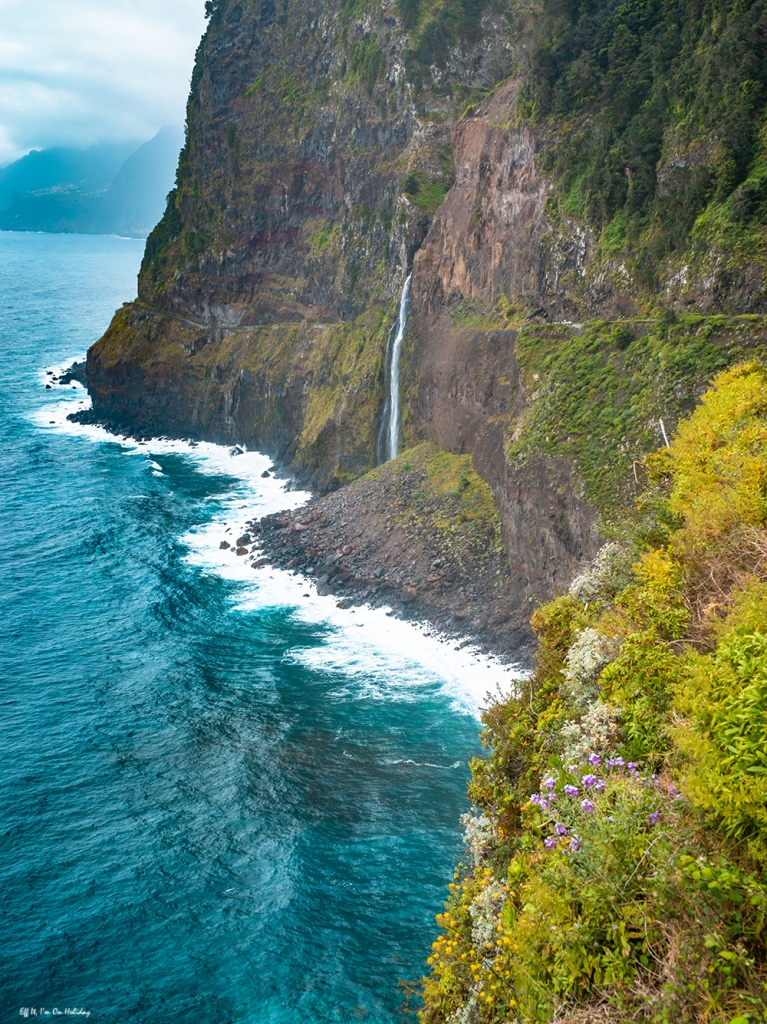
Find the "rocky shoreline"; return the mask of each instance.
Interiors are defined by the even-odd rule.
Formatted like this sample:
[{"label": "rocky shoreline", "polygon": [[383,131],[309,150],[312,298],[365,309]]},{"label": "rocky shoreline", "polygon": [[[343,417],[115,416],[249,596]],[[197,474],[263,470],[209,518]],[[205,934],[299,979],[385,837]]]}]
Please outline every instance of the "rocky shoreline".
[{"label": "rocky shoreline", "polygon": [[[271,566],[301,574],[323,596],[336,596],[340,608],[364,605],[390,608],[390,614],[402,619],[427,623],[462,647],[472,644],[482,651],[523,669],[530,668],[536,642],[525,609],[512,602],[510,569],[506,550],[500,538],[500,522],[489,487],[473,472],[471,456],[453,456],[426,442],[351,483],[300,508],[245,521],[239,530],[230,531],[220,542],[220,548],[246,560],[257,571]],[[125,429],[85,409],[67,417],[76,422],[96,423],[117,434]],[[51,372],[47,381],[62,385],[84,380],[84,364],[76,363],[57,378]],[[149,440],[148,434],[127,430],[139,440]],[[275,466],[263,475],[283,475]]]},{"label": "rocky shoreline", "polygon": [[418,464],[418,448],[340,490],[300,508],[245,522],[242,534],[222,537],[221,548],[247,560],[256,573],[272,566],[304,575],[322,596],[335,596],[341,609],[359,605],[391,608],[390,614],[403,619],[425,622],[457,641],[460,648],[474,643],[479,650],[526,669],[530,664],[535,640],[523,611],[510,605],[507,582],[508,566],[505,550],[487,536],[477,536],[473,523],[455,525],[455,507],[462,495],[426,495],[425,471]]}]

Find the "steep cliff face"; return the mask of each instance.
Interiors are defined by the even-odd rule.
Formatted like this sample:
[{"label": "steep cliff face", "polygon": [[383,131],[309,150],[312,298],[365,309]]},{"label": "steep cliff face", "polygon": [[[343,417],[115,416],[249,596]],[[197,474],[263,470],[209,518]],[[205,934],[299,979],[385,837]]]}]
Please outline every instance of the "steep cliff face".
[{"label": "steep cliff face", "polygon": [[482,3],[439,3],[417,28],[406,29],[394,3],[374,4],[301,0],[276,7],[273,2],[228,3],[218,2],[197,55],[189,104],[187,141],[165,215],[149,239],[139,281],[139,302],[129,311],[121,311],[87,362],[95,416],[132,429],[173,431],[249,443],[268,450],[318,490],[329,490],[375,464],[375,440],[385,392],[384,367],[387,340],[405,275],[452,180],[451,132],[465,105],[509,69],[508,17],[484,12]]},{"label": "steep cliff face", "polygon": [[415,308],[421,316],[439,315],[455,301],[482,299],[494,304],[502,295],[538,306],[543,296],[549,297],[550,316],[561,320],[576,313],[575,288],[593,248],[589,233],[572,226],[572,231],[562,236],[556,257],[552,251],[551,227],[543,211],[552,184],[541,173],[536,160],[543,148],[543,141],[529,125],[512,123],[521,83],[519,79],[508,80],[456,127],[453,139],[456,181],[443,202],[416,260],[414,278]]},{"label": "steep cliff face", "polygon": [[[680,236],[675,252],[669,244],[653,256],[607,227],[600,232],[588,218],[567,212],[578,207],[562,195],[563,180],[555,173],[556,154],[566,138],[567,126],[553,131],[550,123],[532,124],[520,116],[520,94],[527,84],[521,75],[504,82],[457,125],[452,138],[456,180],[436,214],[415,262],[413,291],[420,316],[442,315],[454,303],[472,299],[488,310],[502,297],[553,322],[628,318],[657,313],[660,306],[680,312],[691,309],[708,313],[764,313],[767,309],[763,219],[751,211],[746,226],[736,219],[717,239],[703,237],[717,211],[705,206],[705,193],[696,196],[700,216],[696,229]],[[656,188],[659,204],[668,201],[674,169],[686,164],[674,133],[669,130],[659,153]],[[706,152],[712,165],[718,152],[712,138]],[[727,202],[736,208],[736,188]],[[754,178],[761,173],[759,154]]]},{"label": "steep cliff face", "polygon": [[323,493],[365,472],[370,467],[382,392],[379,382],[380,350],[370,339],[384,339],[389,325],[373,322],[333,325],[307,322],[235,327],[196,322],[176,314],[167,314],[128,303],[116,315],[106,334],[88,353],[87,378],[97,417],[124,431],[149,435],[168,434],[255,445],[269,451],[277,461],[290,467],[295,476]]},{"label": "steep cliff face", "polygon": [[476,470],[492,487],[501,516],[501,526],[510,566],[510,604],[517,609],[531,608],[537,600],[554,592],[574,575],[581,560],[592,557],[599,544],[595,508],[589,503],[570,459],[538,454],[519,468],[509,458],[507,450],[515,429],[523,422],[528,405],[527,389],[516,356],[519,335],[517,330],[484,330],[457,324],[448,316],[423,318],[410,356],[407,381],[411,412],[407,427],[411,437],[425,437],[456,453],[471,453]]},{"label": "steep cliff face", "polygon": [[[136,303],[123,309],[87,359],[95,416],[126,429],[191,435],[258,446],[322,493],[372,468],[385,397],[387,341],[405,276],[412,270],[412,299],[402,361],[403,444],[429,440],[454,453],[469,453],[499,502],[517,604],[536,601],[561,587],[596,549],[599,489],[588,484],[605,450],[608,479],[629,478],[631,462],[655,444],[659,417],[673,423],[708,383],[694,362],[715,371],[735,357],[745,324],[684,322],[673,338],[685,358],[670,361],[667,328],[679,313],[760,313],[766,306],[759,139],[751,103],[751,153],[722,179],[723,107],[709,104],[701,143],[673,119],[692,117],[689,97],[652,92],[672,65],[672,49],[651,50],[654,71],[645,78],[632,12],[605,5],[604,37],[572,10],[581,56],[548,2],[534,12],[463,0],[365,2],[302,0],[214,0],[210,27],[198,51],[189,103],[187,141],[165,215],[148,240]],[[607,426],[586,382],[575,375],[573,424],[531,433],[530,423],[549,422],[540,410],[563,386],[534,355],[561,346],[581,373],[580,323],[625,320],[587,334],[584,345],[600,352],[593,372],[612,373]],[[590,106],[574,111],[566,87],[596,45]],[[682,51],[693,70],[712,24],[707,7]],[[646,354],[656,373],[677,372],[662,390],[638,370]],[[749,52],[749,23],[738,16],[726,28]],[[673,193],[686,212],[659,229]],[[628,81],[640,74],[631,102],[621,98],[619,69]],[[651,46],[670,16],[655,10]],[[630,499],[630,479],[610,492]],[[554,329],[546,338],[530,332],[535,324]],[[591,185],[601,180],[605,198],[598,203]],[[698,160],[692,177],[681,150]],[[573,116],[557,121],[557,102]]]},{"label": "steep cliff face", "polygon": [[481,14],[482,4],[474,4],[474,23],[453,29],[454,43],[439,59],[440,66],[418,90],[407,82],[406,65],[416,66],[420,56],[392,1],[381,4],[297,0],[277,6],[272,0],[253,0],[249,3],[219,2],[197,56],[188,111],[188,139],[166,217],[151,238],[140,279],[139,298],[150,305],[229,325],[310,320],[336,322],[354,317],[400,290],[404,273],[452,179],[451,131],[467,99],[486,86],[494,68],[508,61],[505,17]]}]

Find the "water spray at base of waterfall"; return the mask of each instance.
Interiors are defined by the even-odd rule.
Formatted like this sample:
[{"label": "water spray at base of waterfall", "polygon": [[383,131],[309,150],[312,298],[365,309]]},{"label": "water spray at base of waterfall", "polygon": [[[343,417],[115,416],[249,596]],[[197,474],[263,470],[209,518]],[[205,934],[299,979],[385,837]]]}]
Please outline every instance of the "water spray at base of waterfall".
[{"label": "water spray at base of waterfall", "polygon": [[398,455],[400,424],[401,421],[399,399],[400,365],[402,342],[406,328],[412,273],[406,278],[401,295],[397,320],[390,333],[387,348],[387,364],[389,369],[387,394],[382,414],[377,443],[377,460],[379,464],[394,458]]}]

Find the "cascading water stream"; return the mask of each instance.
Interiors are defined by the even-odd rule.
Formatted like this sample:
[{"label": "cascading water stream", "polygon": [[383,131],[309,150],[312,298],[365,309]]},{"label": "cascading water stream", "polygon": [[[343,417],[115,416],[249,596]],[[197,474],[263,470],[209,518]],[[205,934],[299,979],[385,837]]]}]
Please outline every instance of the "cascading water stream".
[{"label": "cascading water stream", "polygon": [[401,348],[406,326],[412,274],[408,274],[401,295],[393,342],[390,335],[389,384],[387,396],[383,411],[378,443],[378,463],[395,458],[398,453],[400,422],[399,389]]},{"label": "cascading water stream", "polygon": [[394,340],[392,352],[390,383],[389,438],[389,459],[395,458],[398,453],[400,422],[399,389],[401,348],[407,321],[407,314],[412,274],[409,274],[405,282],[400,300],[397,333]]}]

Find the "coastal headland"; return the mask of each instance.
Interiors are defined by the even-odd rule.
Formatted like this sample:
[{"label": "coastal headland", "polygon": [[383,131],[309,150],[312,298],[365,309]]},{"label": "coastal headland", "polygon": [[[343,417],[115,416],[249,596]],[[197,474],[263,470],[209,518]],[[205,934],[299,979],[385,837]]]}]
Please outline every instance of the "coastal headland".
[{"label": "coastal headland", "polygon": [[302,572],[341,603],[382,604],[512,660],[535,661],[525,686],[488,704],[483,719],[487,757],[472,761],[466,863],[456,869],[420,993],[422,1024],[751,1023],[767,1013],[767,834],[764,745],[767,726],[767,382],[767,12],[763,1],[506,5],[476,0],[208,0],[209,23],[192,74],[185,144],[165,214],[147,240],[136,301],[124,305],[88,353],[85,373],[94,408],[83,416],[123,432],[203,439],[259,450],[316,499],[300,511],[243,524],[240,536],[220,538],[228,557]]}]

